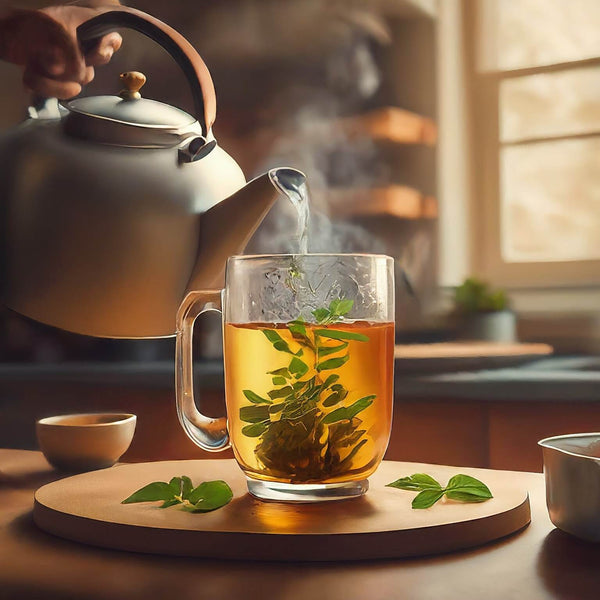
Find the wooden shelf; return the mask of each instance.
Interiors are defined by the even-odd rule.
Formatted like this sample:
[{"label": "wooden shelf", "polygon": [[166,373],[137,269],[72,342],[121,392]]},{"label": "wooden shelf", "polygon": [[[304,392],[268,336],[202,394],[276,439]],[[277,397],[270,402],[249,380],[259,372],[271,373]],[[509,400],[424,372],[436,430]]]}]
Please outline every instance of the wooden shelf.
[{"label": "wooden shelf", "polygon": [[364,216],[391,216],[404,219],[429,219],[437,217],[437,203],[435,197],[427,196],[412,188],[404,186],[389,186],[382,188],[358,189],[347,189],[339,188],[326,191],[326,197],[332,216],[340,218],[348,218]]},{"label": "wooden shelf", "polygon": [[402,144],[423,144],[431,146],[435,145],[437,138],[437,128],[433,120],[403,109],[395,107],[384,107],[365,114],[341,119],[333,122],[333,127],[338,127],[350,138],[367,137],[375,140],[379,140]]}]

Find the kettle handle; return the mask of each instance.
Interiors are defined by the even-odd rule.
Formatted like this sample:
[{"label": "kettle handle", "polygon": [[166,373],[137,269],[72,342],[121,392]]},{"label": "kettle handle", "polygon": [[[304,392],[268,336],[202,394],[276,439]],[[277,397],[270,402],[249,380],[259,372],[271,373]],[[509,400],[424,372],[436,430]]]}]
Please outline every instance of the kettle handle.
[{"label": "kettle handle", "polygon": [[201,125],[203,134],[207,135],[216,117],[216,98],[212,78],[204,62],[192,45],[179,33],[171,27],[152,16],[141,11],[127,7],[111,7],[97,9],[101,14],[81,24],[77,29],[77,37],[84,52],[96,43],[98,38],[118,28],[128,28],[143,34],[156,42],[171,55],[185,75],[190,87],[194,104],[195,116]]}]

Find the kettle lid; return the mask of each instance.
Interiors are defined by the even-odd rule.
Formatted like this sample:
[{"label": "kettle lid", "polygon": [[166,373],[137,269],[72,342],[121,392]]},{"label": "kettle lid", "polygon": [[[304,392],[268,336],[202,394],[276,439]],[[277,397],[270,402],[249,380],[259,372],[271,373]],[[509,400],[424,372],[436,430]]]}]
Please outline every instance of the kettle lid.
[{"label": "kettle lid", "polygon": [[110,145],[144,148],[156,148],[176,146],[189,137],[202,135],[201,127],[195,118],[179,108],[154,100],[142,98],[139,91],[146,81],[146,77],[138,72],[121,73],[120,78],[125,86],[118,96],[109,95],[82,97],[62,103],[69,113],[65,119],[64,127],[67,134],[78,138]]}]

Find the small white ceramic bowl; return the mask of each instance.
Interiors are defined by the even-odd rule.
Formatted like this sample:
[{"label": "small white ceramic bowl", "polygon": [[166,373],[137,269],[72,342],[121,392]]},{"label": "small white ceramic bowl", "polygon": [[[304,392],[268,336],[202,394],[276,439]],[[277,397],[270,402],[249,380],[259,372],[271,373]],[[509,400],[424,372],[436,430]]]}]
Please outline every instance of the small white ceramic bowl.
[{"label": "small white ceramic bowl", "polygon": [[543,459],[546,484],[546,496],[548,509],[551,521],[560,529],[575,536],[589,541],[600,542],[600,432],[556,436],[544,439],[537,443],[543,448]]},{"label": "small white ceramic bowl", "polygon": [[96,413],[92,414],[73,414],[44,418],[36,422],[37,439],[41,450],[50,464],[61,470],[78,472],[106,468],[112,466],[128,449],[133,438],[137,419],[135,415],[122,413]]}]

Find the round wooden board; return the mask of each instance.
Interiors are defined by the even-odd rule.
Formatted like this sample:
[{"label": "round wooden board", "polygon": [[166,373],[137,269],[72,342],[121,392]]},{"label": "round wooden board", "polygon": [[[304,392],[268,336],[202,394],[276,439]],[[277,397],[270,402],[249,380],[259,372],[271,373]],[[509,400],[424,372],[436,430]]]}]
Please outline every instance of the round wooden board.
[{"label": "round wooden board", "polygon": [[[371,478],[369,492],[361,498],[317,504],[288,504],[260,501],[247,494],[245,479],[234,460],[190,460],[120,465],[109,469],[77,475],[42,486],[35,494],[34,520],[42,530],[70,540],[113,549],[171,555],[249,560],[320,561],[410,557],[465,549],[503,537],[525,527],[531,521],[528,492],[515,484],[511,472],[385,461]],[[120,504],[132,492],[153,481],[165,481],[180,475],[190,475],[195,485],[207,480],[225,479],[232,488],[235,497],[226,507],[210,513],[192,514],[178,508],[158,509],[158,503]],[[410,505],[415,493],[384,487],[388,482],[418,472],[427,472],[443,484],[457,472],[469,474],[483,480],[490,488],[495,498],[482,503],[470,504],[441,501],[427,510],[413,510]]]}]

